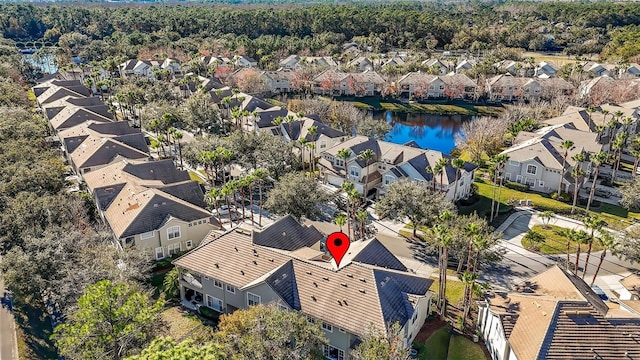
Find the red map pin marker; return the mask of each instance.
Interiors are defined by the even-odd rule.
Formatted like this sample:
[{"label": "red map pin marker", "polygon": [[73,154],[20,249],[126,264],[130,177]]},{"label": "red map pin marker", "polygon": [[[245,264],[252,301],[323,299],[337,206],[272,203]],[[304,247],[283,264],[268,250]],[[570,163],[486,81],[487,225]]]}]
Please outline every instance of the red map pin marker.
[{"label": "red map pin marker", "polygon": [[341,261],[348,250],[350,245],[350,239],[345,233],[341,232],[334,232],[327,237],[326,246],[329,252],[336,261],[336,265],[338,268]]}]

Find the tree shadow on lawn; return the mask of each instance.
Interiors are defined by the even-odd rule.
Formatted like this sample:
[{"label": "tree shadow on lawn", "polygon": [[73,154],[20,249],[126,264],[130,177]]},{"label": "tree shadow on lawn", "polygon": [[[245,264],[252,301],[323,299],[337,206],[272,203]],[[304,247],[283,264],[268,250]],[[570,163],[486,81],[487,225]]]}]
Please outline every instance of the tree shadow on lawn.
[{"label": "tree shadow on lawn", "polygon": [[26,304],[21,302],[15,302],[14,313],[16,323],[22,333],[18,335],[27,347],[21,354],[26,359],[57,359],[58,355],[54,345],[50,338],[53,332],[52,328],[51,319],[42,307],[35,307],[30,304]]}]

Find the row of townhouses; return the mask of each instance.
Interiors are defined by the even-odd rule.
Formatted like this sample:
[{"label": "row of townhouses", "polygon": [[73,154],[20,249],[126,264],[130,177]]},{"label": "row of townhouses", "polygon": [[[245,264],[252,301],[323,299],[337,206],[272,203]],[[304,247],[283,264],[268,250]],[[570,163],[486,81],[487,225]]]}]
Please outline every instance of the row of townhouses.
[{"label": "row of townhouses", "polygon": [[[591,173],[591,163],[588,157],[601,151],[609,151],[610,141],[618,132],[625,131],[632,135],[638,133],[638,120],[640,120],[640,104],[636,101],[617,105],[607,104],[591,109],[572,107],[567,108],[564,113],[557,117],[544,121],[544,127],[534,132],[521,131],[513,142],[512,146],[503,151],[509,158],[504,170],[504,179],[528,185],[533,191],[548,193],[556,191],[560,188],[564,192],[573,192],[575,181],[572,175],[572,170],[579,165],[587,174]],[[606,128],[602,131],[598,131],[601,127],[605,127],[618,114],[620,119],[631,119],[629,126],[619,123],[613,128]],[[576,163],[574,156],[579,153],[585,153],[587,157],[585,163]],[[574,144],[568,149],[564,149],[561,144],[568,140]],[[586,183],[588,176],[578,184],[580,189]],[[567,154],[565,165],[565,150]]]},{"label": "row of townhouses", "polygon": [[33,87],[36,98],[60,144],[68,163],[93,196],[101,218],[110,227],[117,242],[122,246],[134,246],[146,250],[153,258],[158,260],[197,246],[211,230],[221,228],[205,207],[203,190],[198,183],[191,181],[187,172],[176,168],[172,160],[155,161],[150,156],[147,140],[139,129],[133,128],[125,121],[117,121],[98,97],[91,97],[88,89],[78,80],[67,81],[51,79]]},{"label": "row of townhouses", "polygon": [[394,323],[400,323],[400,335],[405,346],[409,347],[432,310],[431,300],[434,294],[429,290],[434,280],[415,275],[375,238],[353,242],[338,268],[330,255],[321,250],[321,244],[327,237],[312,226],[303,226],[289,215],[259,231],[249,228],[237,227],[223,234],[210,233],[201,246],[173,261],[180,272],[180,291],[183,306],[194,309],[204,305],[223,314],[261,304],[276,306],[285,310],[300,311],[311,321],[320,323],[329,342],[323,349],[326,359],[342,360],[350,358],[350,353],[359,343],[371,325],[380,330],[388,330]]}]

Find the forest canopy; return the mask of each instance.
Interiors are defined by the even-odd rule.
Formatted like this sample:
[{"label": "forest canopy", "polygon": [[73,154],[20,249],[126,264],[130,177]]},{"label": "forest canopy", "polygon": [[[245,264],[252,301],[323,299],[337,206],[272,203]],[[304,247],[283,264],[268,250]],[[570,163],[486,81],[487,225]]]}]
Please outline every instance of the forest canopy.
[{"label": "forest canopy", "polygon": [[419,50],[442,49],[480,51],[500,46],[539,51],[561,51],[575,55],[601,53],[613,59],[628,61],[638,55],[626,32],[640,23],[640,3],[471,3],[460,5],[433,3],[377,3],[318,4],[309,6],[280,6],[270,5],[246,7],[196,4],[170,6],[164,5],[134,6],[64,6],[60,5],[0,4],[0,30],[3,37],[17,41],[41,41],[64,46],[89,61],[112,55],[130,57],[149,56],[156,52],[188,58],[196,54],[220,54],[227,53],[249,55],[265,64],[293,53],[323,55],[339,54],[343,42],[354,41],[378,51],[399,48]]}]

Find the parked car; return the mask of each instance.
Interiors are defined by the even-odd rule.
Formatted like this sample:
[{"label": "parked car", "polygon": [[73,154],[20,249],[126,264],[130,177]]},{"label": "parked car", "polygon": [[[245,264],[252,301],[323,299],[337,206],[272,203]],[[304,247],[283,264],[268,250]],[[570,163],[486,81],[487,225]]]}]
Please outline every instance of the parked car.
[{"label": "parked car", "polygon": [[599,188],[596,188],[594,192],[594,195],[601,197],[607,198],[611,197],[612,193],[608,190]]}]

